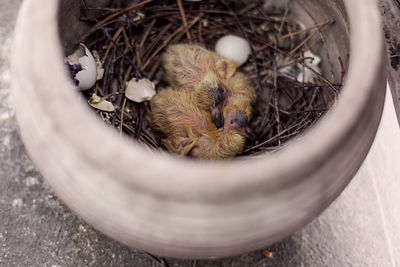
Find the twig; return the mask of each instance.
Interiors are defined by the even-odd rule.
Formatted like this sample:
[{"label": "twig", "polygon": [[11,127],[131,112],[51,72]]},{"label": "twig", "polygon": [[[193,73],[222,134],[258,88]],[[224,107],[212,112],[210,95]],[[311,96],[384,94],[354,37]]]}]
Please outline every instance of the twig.
[{"label": "twig", "polygon": [[[104,65],[106,60],[107,60],[108,55],[111,49],[114,45],[112,42],[109,45],[108,43],[107,49],[103,58],[102,63]],[[117,32],[114,35],[112,39],[115,42],[121,33],[124,29],[122,26],[121,28],[119,28]]]},{"label": "twig", "polygon": [[[95,16],[90,10],[87,5],[86,0],[82,0],[82,2],[85,8],[88,12],[95,20],[97,24],[102,30],[110,41],[114,44],[117,49],[121,50],[118,45],[113,39],[107,30],[103,27],[103,23],[99,22]],[[139,77],[141,77],[141,73],[140,72],[134,63],[129,57],[128,60],[133,66],[135,68],[136,74]],[[153,1],[151,0],[147,0],[144,2],[149,1]]]},{"label": "twig", "polygon": [[297,46],[292,50],[290,51],[288,56],[286,56],[286,58],[282,61],[284,62],[292,55],[303,46],[317,33],[327,24],[323,24],[319,26],[318,25],[317,29],[316,29],[306,38]]},{"label": "twig", "polygon": [[188,27],[181,27],[179,28],[174,32],[164,41],[162,45],[157,48],[152,54],[143,66],[143,69],[147,69],[146,68],[150,63],[152,59],[153,58],[164,48],[165,48],[172,39],[180,32],[184,30],[187,31],[198,21],[200,17],[198,16],[192,21]]},{"label": "twig", "polygon": [[342,59],[339,55],[338,57],[339,62],[341,69],[341,73],[339,81],[339,84],[343,84],[345,73],[345,67],[343,63]]},{"label": "twig", "polygon": [[145,5],[146,4],[151,2],[154,0],[145,0],[145,1],[132,5],[124,9],[114,13],[108,16],[104,19],[98,22],[96,18],[97,25],[93,26],[89,31],[90,32],[92,32],[96,30],[104,24],[109,21],[116,17],[121,15],[134,9]]},{"label": "twig", "polygon": [[[183,23],[184,26],[187,30],[188,26],[188,25],[186,17],[184,8],[182,2],[182,0],[176,0],[179,8],[180,13]],[[191,43],[192,41],[192,39],[190,31],[189,30],[186,32],[187,38],[188,38]]]},{"label": "twig", "polygon": [[122,136],[124,120],[124,113],[125,107],[127,100],[127,99],[125,96],[124,98],[121,110],[120,128],[120,135]]},{"label": "twig", "polygon": [[[278,39],[278,41],[284,40],[285,39],[290,38],[303,33],[311,30],[317,28],[322,27],[327,24],[332,23],[335,21],[331,19],[330,19],[323,22],[316,24],[312,26],[295,32],[280,36]],[[270,41],[270,42],[260,47],[253,52],[254,53],[258,53],[265,49],[273,44],[274,41]]]}]

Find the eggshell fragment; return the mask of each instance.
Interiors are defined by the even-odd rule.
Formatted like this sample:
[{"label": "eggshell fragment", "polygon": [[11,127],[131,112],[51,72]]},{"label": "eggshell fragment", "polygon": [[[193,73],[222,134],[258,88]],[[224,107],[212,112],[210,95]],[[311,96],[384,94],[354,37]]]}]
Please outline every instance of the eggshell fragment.
[{"label": "eggshell fragment", "polygon": [[73,78],[78,81],[77,88],[81,90],[86,90],[92,88],[95,83],[97,79],[97,67],[96,62],[92,54],[86,46],[81,43],[79,48],[72,54],[65,59],[71,65],[78,65],[82,68],[76,74]]},{"label": "eggshell fragment", "polygon": [[318,66],[321,61],[321,58],[310,51],[306,51],[304,54],[304,59],[305,57],[304,63],[312,69],[310,69],[306,67],[303,68],[300,64],[299,69],[303,69],[302,70],[297,76],[297,80],[300,82],[311,82],[314,77],[316,76],[315,72],[321,73],[321,71],[319,67]]},{"label": "eggshell fragment", "polygon": [[115,111],[115,108],[112,103],[103,99],[97,95],[95,94],[93,94],[91,98],[88,101],[89,105],[99,110],[107,112],[111,112]]},{"label": "eggshell fragment", "polygon": [[127,84],[125,94],[126,97],[131,100],[138,103],[146,101],[151,99],[156,93],[155,89],[155,85],[150,81],[148,79],[144,79],[136,80],[135,78],[126,83]]},{"label": "eggshell fragment", "polygon": [[251,49],[248,41],[243,38],[233,35],[226,35],[217,41],[215,48],[215,51],[222,56],[235,62],[239,65],[241,65],[246,62],[251,52]]},{"label": "eggshell fragment", "polygon": [[97,78],[95,79],[100,80],[102,79],[104,75],[104,71],[105,71],[103,67],[103,65],[100,59],[100,57],[97,51],[93,51],[93,56],[95,60],[97,69]]}]

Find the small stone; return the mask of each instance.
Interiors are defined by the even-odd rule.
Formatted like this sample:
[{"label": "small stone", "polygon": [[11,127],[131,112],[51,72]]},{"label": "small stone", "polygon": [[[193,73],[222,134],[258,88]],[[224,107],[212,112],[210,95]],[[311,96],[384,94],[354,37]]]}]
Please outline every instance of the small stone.
[{"label": "small stone", "polygon": [[9,112],[5,112],[5,113],[0,114],[0,122],[8,120],[11,118],[11,114]]},{"label": "small stone", "polygon": [[10,140],[11,136],[10,135],[6,135],[3,139],[2,143],[5,147],[9,147],[10,145]]},{"label": "small stone", "polygon": [[85,232],[87,231],[83,225],[79,225],[78,229],[80,230],[78,231]]},{"label": "small stone", "polygon": [[40,184],[39,183],[39,181],[34,177],[29,177],[25,179],[25,182],[26,186],[30,187],[36,185]]},{"label": "small stone", "polygon": [[23,206],[23,200],[21,198],[17,198],[13,200],[12,205],[14,207],[19,208]]}]

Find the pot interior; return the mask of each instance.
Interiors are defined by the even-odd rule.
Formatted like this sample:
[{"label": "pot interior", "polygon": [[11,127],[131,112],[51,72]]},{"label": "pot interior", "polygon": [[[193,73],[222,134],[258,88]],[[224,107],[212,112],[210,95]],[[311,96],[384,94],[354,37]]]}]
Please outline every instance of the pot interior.
[{"label": "pot interior", "polygon": [[[328,19],[334,19],[335,23],[328,28],[322,31],[326,48],[319,46],[316,52],[322,59],[322,69],[324,73],[330,72],[332,64],[333,73],[335,80],[339,79],[341,72],[340,64],[336,61],[340,57],[344,60],[348,58],[349,52],[349,28],[347,16],[344,5],[342,0],[329,1],[307,0],[297,0],[295,1],[290,1],[290,12],[288,15],[290,19],[302,23],[307,27]],[[59,19],[60,39],[66,54],[70,54],[79,41],[87,32],[90,28],[89,24],[79,19],[87,15],[81,1],[67,0],[60,0],[59,15]],[[130,1],[91,0],[86,0],[89,7],[115,7],[117,2],[128,2]],[[272,3],[275,7],[285,8],[287,0],[265,0],[266,3]],[[326,51],[330,51],[328,60]]]},{"label": "pot interior", "polygon": [[[334,24],[330,24],[323,28],[312,38],[320,40],[317,45],[311,47],[311,51],[322,59],[319,67],[324,77],[332,83],[337,83],[342,77],[348,63],[349,57],[349,26],[343,2],[341,0],[333,1],[303,0],[292,1],[282,0],[265,0],[265,2],[259,1],[261,6],[273,12],[276,10],[283,10],[287,7],[289,7],[287,15],[288,20],[301,24],[303,28],[307,28],[327,20],[334,20]],[[76,47],[82,38],[86,35],[93,24],[88,23],[82,18],[88,18],[89,16],[81,1],[65,0],[60,0],[59,19],[60,38],[66,55],[70,54]],[[132,4],[132,1],[112,1],[104,0],[98,1],[90,0],[86,0],[87,6],[92,7],[123,8]],[[191,1],[184,1],[184,3],[191,3]],[[139,1],[133,1],[138,3]]]}]

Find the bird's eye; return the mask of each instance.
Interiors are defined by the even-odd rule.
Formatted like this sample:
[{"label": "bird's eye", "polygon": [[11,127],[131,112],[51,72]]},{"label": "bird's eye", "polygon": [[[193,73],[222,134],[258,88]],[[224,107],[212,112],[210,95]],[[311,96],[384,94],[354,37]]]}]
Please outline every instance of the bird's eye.
[{"label": "bird's eye", "polygon": [[234,123],[238,125],[236,126],[242,127],[246,126],[248,122],[248,118],[246,113],[243,111],[241,110],[237,112],[235,116],[232,120],[231,122],[232,124]]}]

